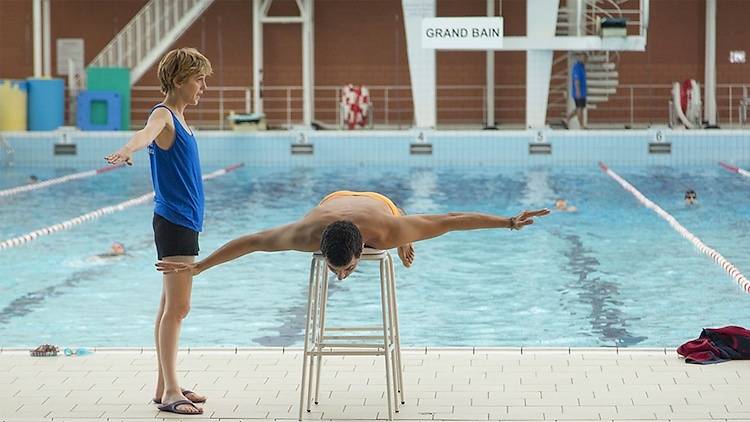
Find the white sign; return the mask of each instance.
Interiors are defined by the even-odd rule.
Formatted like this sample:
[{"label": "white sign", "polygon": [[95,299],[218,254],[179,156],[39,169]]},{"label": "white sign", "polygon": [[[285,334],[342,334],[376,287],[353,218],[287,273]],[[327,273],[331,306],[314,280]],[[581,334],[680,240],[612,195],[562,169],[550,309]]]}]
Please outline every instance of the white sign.
[{"label": "white sign", "polygon": [[491,50],[503,47],[503,17],[441,17],[439,18],[424,18],[422,22],[422,47],[429,49],[462,50]]},{"label": "white sign", "polygon": [[68,59],[72,60],[74,65],[75,72],[82,72],[84,68],[84,40],[80,38],[60,38],[56,40],[57,42],[56,73],[59,75],[68,75]]},{"label": "white sign", "polygon": [[746,52],[743,50],[739,50],[735,51],[730,51],[730,63],[737,64],[744,64],[746,61]]}]

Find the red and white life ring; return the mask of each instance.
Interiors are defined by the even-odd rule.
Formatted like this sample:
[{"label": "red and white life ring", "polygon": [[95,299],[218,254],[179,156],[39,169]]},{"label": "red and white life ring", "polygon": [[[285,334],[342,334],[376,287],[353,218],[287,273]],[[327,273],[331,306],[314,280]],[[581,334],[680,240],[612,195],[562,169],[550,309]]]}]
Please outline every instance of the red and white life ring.
[{"label": "red and white life ring", "polygon": [[702,102],[701,101],[699,84],[694,79],[688,79],[681,84],[678,82],[674,82],[672,92],[674,108],[678,118],[685,127],[690,128],[700,127],[702,122],[701,115]]},{"label": "red and white life ring", "polygon": [[342,89],[341,105],[343,110],[342,118],[345,126],[349,129],[354,129],[358,126],[363,127],[369,123],[369,115],[370,101],[369,90],[364,86],[356,86],[349,84]]}]

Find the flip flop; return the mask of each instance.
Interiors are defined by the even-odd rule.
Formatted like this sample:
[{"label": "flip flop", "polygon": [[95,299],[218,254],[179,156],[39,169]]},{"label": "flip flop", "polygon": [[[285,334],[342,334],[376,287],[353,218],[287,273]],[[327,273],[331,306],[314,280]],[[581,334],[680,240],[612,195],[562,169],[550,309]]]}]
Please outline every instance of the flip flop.
[{"label": "flip flop", "polygon": [[[182,394],[185,396],[187,396],[189,394],[197,394],[190,390],[181,390]],[[200,404],[205,403],[207,399],[203,398],[205,399],[198,401],[191,401],[191,402]],[[151,401],[155,404],[161,404],[161,400],[159,399],[154,399]]]},{"label": "flip flop", "polygon": [[[197,394],[190,390],[181,390],[182,394],[187,397],[188,394]],[[202,399],[204,400],[194,401],[191,402],[195,403],[204,403],[206,402],[206,398]]]},{"label": "flip flop", "polygon": [[[185,415],[199,415],[203,413],[203,409],[199,408],[193,404],[190,400],[179,400],[172,403],[165,405],[160,406],[157,408],[161,411],[178,414]],[[177,407],[183,405],[189,405],[200,412],[195,413],[191,412],[187,412],[183,410],[178,409]]]}]

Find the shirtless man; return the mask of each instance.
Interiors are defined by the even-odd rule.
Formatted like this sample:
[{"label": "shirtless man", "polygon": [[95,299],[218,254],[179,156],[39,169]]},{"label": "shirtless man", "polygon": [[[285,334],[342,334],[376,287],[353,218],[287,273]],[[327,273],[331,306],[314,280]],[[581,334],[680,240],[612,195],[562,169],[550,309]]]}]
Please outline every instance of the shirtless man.
[{"label": "shirtless man", "polygon": [[327,196],[300,221],[240,237],[228,242],[204,259],[194,263],[159,261],[156,266],[162,273],[191,272],[194,276],[212,267],[253,252],[269,252],[293,250],[307,252],[321,251],[331,271],[341,280],[350,275],[356,268],[364,246],[383,250],[398,247],[398,254],[405,266],[410,267],[414,259],[413,242],[433,238],[451,231],[458,231],[491,228],[506,228],[518,230],[533,223],[533,218],[548,215],[550,210],[524,211],[514,217],[509,218],[485,214],[461,212],[431,215],[405,215],[389,198],[374,192],[337,191]]}]

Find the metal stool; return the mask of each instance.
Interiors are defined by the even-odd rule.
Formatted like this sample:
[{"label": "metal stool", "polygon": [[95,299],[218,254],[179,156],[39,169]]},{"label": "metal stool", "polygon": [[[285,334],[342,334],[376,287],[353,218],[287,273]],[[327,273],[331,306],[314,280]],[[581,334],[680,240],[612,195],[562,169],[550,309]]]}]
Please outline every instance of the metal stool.
[{"label": "metal stool", "polygon": [[320,252],[314,253],[311,261],[307,315],[306,321],[300,401],[299,420],[302,420],[305,393],[307,393],[307,411],[310,412],[310,403],[314,386],[314,403],[318,404],[321,364],[322,356],[384,356],[389,420],[393,419],[392,400],[395,404],[395,411],[398,412],[399,395],[401,404],[405,404],[400,347],[393,261],[388,251],[365,248],[361,257],[361,261],[378,261],[380,265],[380,278],[382,325],[370,327],[325,327],[325,316],[328,291],[328,269],[326,261]]}]

